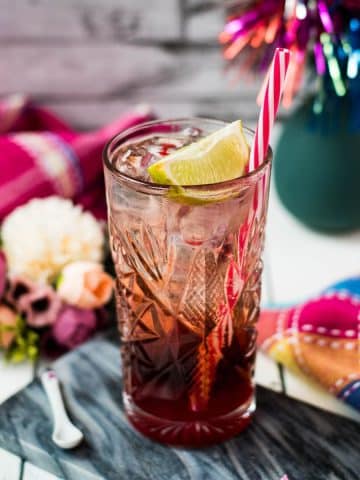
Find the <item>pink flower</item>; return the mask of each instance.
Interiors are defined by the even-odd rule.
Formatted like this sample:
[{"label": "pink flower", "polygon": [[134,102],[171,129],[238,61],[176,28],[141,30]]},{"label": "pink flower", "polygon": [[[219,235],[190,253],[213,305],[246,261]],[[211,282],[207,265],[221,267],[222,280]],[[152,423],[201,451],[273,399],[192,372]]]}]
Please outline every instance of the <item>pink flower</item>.
[{"label": "pink flower", "polygon": [[39,328],[51,325],[56,319],[61,308],[62,304],[61,300],[51,286],[47,285],[41,285],[34,283],[23,277],[18,276],[10,279],[9,287],[6,296],[7,302],[14,307],[16,311],[24,317],[28,325]]},{"label": "pink flower", "polygon": [[22,296],[31,292],[36,289],[36,285],[30,281],[26,278],[19,276],[15,276],[10,278],[9,285],[5,297],[6,301],[16,309],[20,300]]},{"label": "pink flower", "polygon": [[6,283],[7,264],[5,255],[3,251],[0,251],[0,300],[4,294]]},{"label": "pink flower", "polygon": [[15,328],[17,320],[17,316],[15,312],[5,305],[1,304],[0,307],[0,347],[7,349],[11,344],[15,336]]},{"label": "pink flower", "polygon": [[112,277],[103,271],[102,265],[94,262],[77,261],[67,265],[63,270],[57,292],[60,297],[67,303],[81,308],[88,309],[98,308],[106,304],[111,298],[113,290],[113,281]]},{"label": "pink flower", "polygon": [[58,315],[62,305],[61,301],[52,287],[46,285],[42,285],[35,288],[27,293],[21,296],[17,304],[19,313],[25,318],[27,324],[33,327],[41,328],[50,325],[54,323]]},{"label": "pink flower", "polygon": [[97,329],[97,322],[96,313],[92,310],[78,309],[80,308],[69,306],[65,306],[60,313],[56,321],[52,327],[52,336],[57,343],[62,346],[71,349],[86,341]]}]

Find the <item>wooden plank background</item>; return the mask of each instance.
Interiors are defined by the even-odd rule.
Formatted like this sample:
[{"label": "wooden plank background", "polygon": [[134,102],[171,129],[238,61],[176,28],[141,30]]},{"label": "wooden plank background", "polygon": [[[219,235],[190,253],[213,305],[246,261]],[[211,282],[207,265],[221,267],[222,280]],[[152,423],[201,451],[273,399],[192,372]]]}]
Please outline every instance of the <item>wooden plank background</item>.
[{"label": "wooden plank background", "polygon": [[260,85],[259,81],[240,80],[232,86],[224,71],[225,67],[217,41],[217,36],[224,22],[224,10],[222,2],[191,0],[107,0],[100,2],[93,0],[64,0],[57,2],[50,0],[0,0],[0,96],[23,91],[41,103],[48,105],[80,129],[94,128],[112,119],[136,103],[151,103],[159,115],[166,116],[197,115],[230,119],[241,117],[248,122],[255,121],[257,109],[254,101]]}]

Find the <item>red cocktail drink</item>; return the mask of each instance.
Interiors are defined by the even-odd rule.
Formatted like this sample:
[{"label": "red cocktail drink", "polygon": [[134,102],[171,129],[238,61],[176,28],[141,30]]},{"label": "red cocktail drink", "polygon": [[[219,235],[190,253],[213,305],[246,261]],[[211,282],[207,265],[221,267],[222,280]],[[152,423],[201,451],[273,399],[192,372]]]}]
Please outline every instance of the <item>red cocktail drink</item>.
[{"label": "red cocktail drink", "polygon": [[[253,376],[256,344],[256,323],[259,312],[264,231],[271,160],[271,153],[258,169],[234,180],[208,185],[182,187],[180,197],[172,187],[152,183],[147,173],[148,166],[162,157],[222,127],[220,122],[194,119],[145,124],[118,136],[108,146],[105,153],[105,167],[111,248],[117,275],[117,308],[123,365],[125,409],[130,420],[139,431],[156,440],[174,445],[199,446],[224,440],[237,434],[247,426],[255,407]],[[252,131],[245,130],[246,135],[251,142]]]}]

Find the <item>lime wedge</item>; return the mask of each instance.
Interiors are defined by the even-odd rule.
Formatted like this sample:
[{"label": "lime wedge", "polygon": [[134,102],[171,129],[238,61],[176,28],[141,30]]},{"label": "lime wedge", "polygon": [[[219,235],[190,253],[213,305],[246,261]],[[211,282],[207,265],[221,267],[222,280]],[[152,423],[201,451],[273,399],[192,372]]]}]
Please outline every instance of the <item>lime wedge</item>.
[{"label": "lime wedge", "polygon": [[244,135],[241,120],[234,122],[198,141],[182,148],[167,156],[150,166],[148,171],[153,181],[158,184],[177,186],[190,186],[212,184],[230,180],[237,178],[243,174],[246,165],[249,159],[249,146]]}]

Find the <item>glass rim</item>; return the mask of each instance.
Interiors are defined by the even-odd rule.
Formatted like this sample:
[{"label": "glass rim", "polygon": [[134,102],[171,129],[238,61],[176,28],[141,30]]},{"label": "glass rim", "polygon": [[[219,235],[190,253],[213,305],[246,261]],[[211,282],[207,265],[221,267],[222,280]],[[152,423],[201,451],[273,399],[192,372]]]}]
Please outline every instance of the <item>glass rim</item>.
[{"label": "glass rim", "polygon": [[[167,124],[192,123],[196,124],[202,122],[215,125],[223,126],[231,123],[224,121],[202,117],[182,117],[172,119],[154,120],[141,123],[127,129],[113,136],[105,145],[102,156],[104,166],[119,182],[124,183],[131,188],[146,191],[160,195],[168,192],[172,185],[163,185],[140,179],[121,172],[114,167],[110,160],[111,156],[110,148],[119,141],[124,143],[128,137],[143,129],[149,128],[156,125]],[[185,191],[206,191],[209,193],[224,189],[230,188],[231,189],[243,184],[244,186],[256,180],[271,162],[273,156],[271,146],[269,145],[265,160],[255,169],[237,178],[220,182],[209,184],[178,186]],[[243,125],[243,130],[253,138],[256,133],[245,125]]]}]

